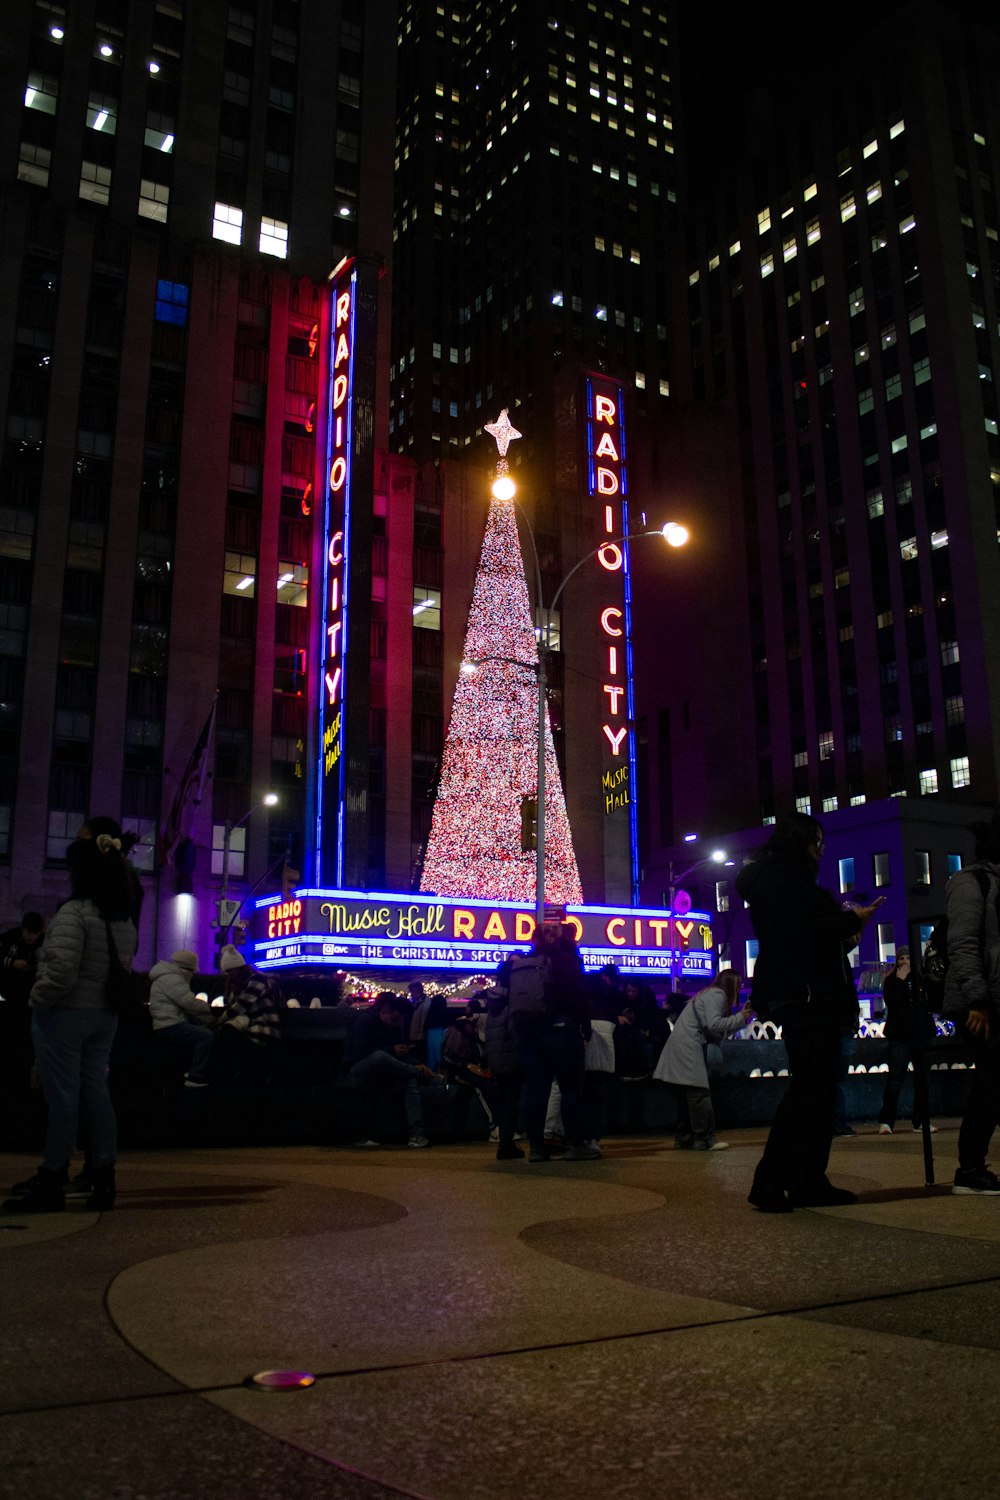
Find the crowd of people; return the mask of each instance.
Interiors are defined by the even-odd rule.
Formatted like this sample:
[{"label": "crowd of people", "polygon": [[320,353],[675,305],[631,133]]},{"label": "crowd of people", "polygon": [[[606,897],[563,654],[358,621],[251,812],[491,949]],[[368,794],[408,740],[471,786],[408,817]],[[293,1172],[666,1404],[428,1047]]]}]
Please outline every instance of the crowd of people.
[{"label": "crowd of people", "polygon": [[[833,1135],[855,1133],[838,1122],[838,1100],[859,1018],[858,996],[848,956],[880,902],[844,906],[818,884],[824,830],[810,815],[790,813],[736,880],[759,942],[750,999],[741,1005],[741,975],[726,969],[692,998],[671,995],[661,1008],[649,987],[621,975],[613,964],[587,975],[568,924],[544,924],[535,931],[530,949],[507,958],[489,984],[458,1012],[414,980],[406,997],[386,991],[360,1013],[341,1001],[352,1020],[343,1065],[366,1122],[362,1144],[374,1145],[387,1101],[405,1114],[410,1147],[428,1147],[422,1086],[449,1084],[452,1137],[462,1138],[473,1099],[478,1099],[501,1161],[522,1159],[545,1164],[557,1149],[566,1160],[590,1163],[600,1158],[612,1080],[617,1084],[618,1124],[634,1125],[638,1086],[653,1078],[671,1089],[676,1103],[676,1149],[709,1152],[727,1148],[716,1136],[707,1049],[746,1028],[754,1013],[781,1026],[791,1073],[750,1188],[748,1203],[765,1214],[852,1203],[856,1195],[829,1182],[827,1169]],[[71,893],[48,924],[34,911],[0,939],[4,1079],[33,1058],[48,1110],[44,1157],[36,1175],[13,1187],[5,1212],[58,1212],[70,1192],[103,1212],[114,1206],[118,1130],[108,1087],[109,1058],[118,1025],[132,1004],[128,978],[136,948],[141,887],[119,827],[110,818],[90,818],[66,851]],[[959,1138],[954,1193],[1000,1195],[1000,1181],[987,1166],[986,1156],[1000,1113],[1000,808],[990,824],[977,828],[977,861],[949,881],[943,1009],[975,1052],[971,1092]],[[200,964],[194,951],[179,949],[151,969],[148,1012],[154,1046],[183,1059],[185,1087],[199,1090],[221,1080],[264,1078],[270,1048],[280,1037],[285,1000],[275,979],[258,971],[230,944],[220,954],[224,1004],[213,1007],[191,987]],[[902,947],[884,985],[889,1068],[878,1121],[881,1135],[894,1132],[904,1075],[934,1035],[919,977]],[[914,1092],[913,1128],[931,1130],[925,1089]],[[84,1170],[70,1181],[70,1159],[79,1140],[86,1147]]]}]

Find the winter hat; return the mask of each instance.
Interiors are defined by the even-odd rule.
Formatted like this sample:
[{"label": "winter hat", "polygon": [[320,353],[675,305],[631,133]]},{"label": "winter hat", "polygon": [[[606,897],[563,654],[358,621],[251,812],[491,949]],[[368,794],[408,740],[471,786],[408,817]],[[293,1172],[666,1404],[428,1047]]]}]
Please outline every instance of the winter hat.
[{"label": "winter hat", "polygon": [[222,950],[219,962],[219,968],[222,973],[246,966],[246,959],[234,945],[228,943]]},{"label": "winter hat", "polygon": [[191,971],[192,973],[197,972],[199,966],[199,962],[197,954],[189,950],[178,950],[171,954],[170,961],[177,966]]}]

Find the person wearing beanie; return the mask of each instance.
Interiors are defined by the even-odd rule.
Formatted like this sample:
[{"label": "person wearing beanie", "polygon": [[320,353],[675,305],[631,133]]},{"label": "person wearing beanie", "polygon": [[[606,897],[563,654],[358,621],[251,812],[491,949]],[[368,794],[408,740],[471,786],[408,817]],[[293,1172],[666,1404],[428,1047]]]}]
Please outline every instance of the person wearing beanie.
[{"label": "person wearing beanie", "polygon": [[156,963],[150,973],[151,985],[149,1006],[155,1042],[183,1049],[190,1061],[185,1077],[185,1087],[204,1088],[208,1082],[208,1070],[215,1040],[215,1016],[207,1002],[192,993],[191,982],[199,967],[198,956],[190,950],[177,950],[166,960]]},{"label": "person wearing beanie", "polygon": [[279,1039],[281,1030],[280,1014],[285,1005],[284,997],[276,981],[253,968],[238,948],[229,943],[220,952],[219,967],[225,982],[220,1043],[227,1060],[224,1069],[228,1076],[252,1075],[261,1071],[264,1049]]}]

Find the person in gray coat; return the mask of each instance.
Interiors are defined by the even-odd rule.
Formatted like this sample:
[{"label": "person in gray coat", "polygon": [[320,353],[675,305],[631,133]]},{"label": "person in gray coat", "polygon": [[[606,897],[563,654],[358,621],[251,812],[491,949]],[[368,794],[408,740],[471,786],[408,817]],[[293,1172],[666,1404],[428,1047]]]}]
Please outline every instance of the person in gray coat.
[{"label": "person in gray coat", "polygon": [[708,1078],[706,1051],[709,1041],[719,1042],[746,1027],[751,1015],[749,1002],[735,1014],[731,1013],[739,998],[741,975],[732,969],[721,972],[711,984],[696,994],[681,1012],[664,1047],[653,1075],[656,1079],[671,1085],[677,1102],[675,1149],[692,1149],[705,1151],[726,1149],[728,1144],[715,1138],[715,1119]]},{"label": "person in gray coat", "polygon": [[191,1062],[185,1077],[185,1087],[198,1088],[207,1086],[209,1063],[215,1039],[214,1024],[216,1017],[207,1001],[200,999],[191,990],[191,980],[199,967],[198,956],[191,950],[176,950],[168,960],[157,963],[150,972],[151,985],[149,1005],[155,1039],[162,1043],[179,1044],[191,1052]]},{"label": "person in gray coat", "polygon": [[119,838],[104,832],[94,839],[77,839],[66,850],[73,896],[60,907],[47,931],[30,997],[33,1044],[48,1113],[43,1164],[26,1194],[3,1204],[4,1211],[22,1214],[64,1209],[64,1186],[81,1112],[86,1131],[93,1189],[86,1207],[104,1210],[114,1207],[117,1146],[116,1118],[108,1090],[109,1058],[118,1020],[108,996],[112,944],[122,967],[130,971],[138,940],[131,917],[132,889]]},{"label": "person in gray coat", "polygon": [[512,1025],[507,990],[496,985],[485,992],[486,1015],[484,1040],[486,1060],[497,1090],[498,1160],[522,1159],[524,1154],[515,1141],[523,1079],[519,1052]]},{"label": "person in gray coat", "polygon": [[1000,1178],[986,1165],[986,1155],[1000,1119],[1000,925],[997,906],[1000,899],[1000,807],[996,808],[991,823],[976,825],[976,862],[952,876],[946,889],[948,967],[946,972],[942,1013],[954,1021],[957,1033],[966,1037],[974,1057],[970,1091],[958,1139],[959,1165],[954,1178],[952,1193],[1000,1196]]}]

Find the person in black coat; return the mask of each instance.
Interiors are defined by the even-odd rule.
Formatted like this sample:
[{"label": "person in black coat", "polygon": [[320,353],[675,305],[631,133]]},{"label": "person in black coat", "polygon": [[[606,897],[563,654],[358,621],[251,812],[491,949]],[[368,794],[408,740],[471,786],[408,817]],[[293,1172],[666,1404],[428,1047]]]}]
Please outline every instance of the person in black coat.
[{"label": "person in black coat", "polygon": [[747,1201],[763,1212],[786,1212],[795,1207],[842,1204],[855,1201],[855,1195],[831,1185],[826,1172],[833,1132],[841,1036],[857,1019],[857,995],[847,955],[881,898],[866,907],[843,907],[816,883],[824,843],[822,826],[812,816],[788,813],[760,854],[743,869],[735,882],[738,893],[747,903],[758,944],[751,1003],[758,1016],[780,1024],[789,1060],[790,1082],[776,1115]]},{"label": "person in black coat", "polygon": [[[888,1044],[888,1075],[878,1116],[879,1134],[892,1134],[896,1121],[900,1094],[911,1060],[918,1067],[923,1047],[936,1038],[936,1028],[923,1000],[919,981],[911,969],[909,948],[901,947],[897,953],[895,965],[886,976],[883,986],[885,1017],[883,1034]],[[918,1131],[923,1127],[915,1090],[913,1099],[912,1120],[913,1130]]]}]

